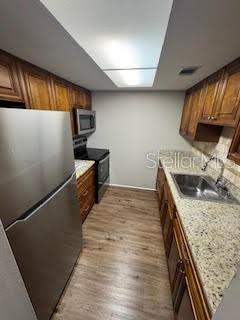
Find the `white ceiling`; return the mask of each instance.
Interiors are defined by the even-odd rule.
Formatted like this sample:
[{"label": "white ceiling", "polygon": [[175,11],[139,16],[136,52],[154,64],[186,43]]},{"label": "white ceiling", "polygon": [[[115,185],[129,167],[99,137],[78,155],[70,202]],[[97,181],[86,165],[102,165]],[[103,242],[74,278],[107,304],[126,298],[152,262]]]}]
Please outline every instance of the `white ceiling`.
[{"label": "white ceiling", "polygon": [[[240,43],[239,39],[240,25],[239,13],[240,9],[240,0],[221,1],[217,0],[179,0],[174,0],[173,7],[153,87],[147,90],[184,90],[231,61],[240,56]],[[121,90],[108,77],[85,51],[79,45],[50,13],[39,0],[0,0],[0,19],[1,23],[0,34],[0,47],[5,50],[25,59],[73,82],[93,90]],[[195,74],[189,77],[179,77],[178,73],[183,66],[191,66],[193,65],[202,66]],[[79,19],[96,23],[95,16],[98,14],[94,8],[86,12],[77,12]],[[101,4],[100,9],[104,11],[104,4],[106,0],[97,0]],[[83,37],[88,37],[87,30],[83,29]],[[93,1],[85,0],[90,6]],[[144,30],[148,30],[143,20]],[[131,30],[127,30],[126,34],[131,34]]]},{"label": "white ceiling", "polygon": [[[148,85],[152,86],[159,60],[160,55],[164,41],[172,5],[172,0],[120,0],[103,0],[105,1],[93,0],[84,1],[74,0],[63,1],[55,0],[40,0],[49,10],[76,41],[92,58],[102,70],[107,71],[106,74],[119,86],[129,85],[134,86],[142,84],[144,86]],[[138,69],[138,71],[134,70],[129,71],[129,69]],[[84,13],[79,18],[79,13]],[[146,81],[151,77],[151,81]]]},{"label": "white ceiling", "polygon": [[[160,60],[154,86],[155,89],[168,90],[185,90],[217,70],[240,56],[240,43],[239,39],[240,29],[240,0],[175,0],[173,6],[165,41]],[[194,75],[182,77],[178,76],[179,71],[184,66],[202,66]]]}]

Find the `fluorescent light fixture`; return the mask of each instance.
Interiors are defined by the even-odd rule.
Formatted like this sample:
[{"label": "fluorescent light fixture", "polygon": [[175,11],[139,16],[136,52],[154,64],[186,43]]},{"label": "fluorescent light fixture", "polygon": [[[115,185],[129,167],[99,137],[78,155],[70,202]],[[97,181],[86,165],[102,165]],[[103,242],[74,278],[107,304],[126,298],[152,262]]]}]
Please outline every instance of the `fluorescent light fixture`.
[{"label": "fluorescent light fixture", "polygon": [[119,87],[152,87],[157,69],[129,69],[127,70],[112,70],[104,71],[111,80]]},{"label": "fluorescent light fixture", "polygon": [[132,87],[153,85],[154,79],[165,37],[168,23],[172,7],[173,0],[99,0],[40,0],[65,29],[117,86],[128,86]]},{"label": "fluorescent light fixture", "polygon": [[116,40],[109,40],[107,41],[103,41],[102,46],[102,55],[106,61],[107,62],[102,64],[102,68],[103,70],[110,69],[128,69],[137,68],[139,65],[139,59],[137,50],[127,42]]}]

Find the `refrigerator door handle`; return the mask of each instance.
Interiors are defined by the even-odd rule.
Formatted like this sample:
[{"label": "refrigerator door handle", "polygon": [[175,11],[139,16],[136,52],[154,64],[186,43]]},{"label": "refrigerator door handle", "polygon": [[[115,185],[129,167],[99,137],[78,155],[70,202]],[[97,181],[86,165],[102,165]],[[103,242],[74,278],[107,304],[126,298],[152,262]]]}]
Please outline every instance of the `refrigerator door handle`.
[{"label": "refrigerator door handle", "polygon": [[11,227],[19,223],[25,222],[29,219],[34,215],[42,208],[54,198],[58,193],[62,191],[65,187],[75,176],[75,172],[74,172],[60,188],[57,189],[51,196],[47,198],[47,200],[42,203],[34,210],[29,214],[23,218],[19,217],[21,218],[18,219],[4,230],[8,231]]}]

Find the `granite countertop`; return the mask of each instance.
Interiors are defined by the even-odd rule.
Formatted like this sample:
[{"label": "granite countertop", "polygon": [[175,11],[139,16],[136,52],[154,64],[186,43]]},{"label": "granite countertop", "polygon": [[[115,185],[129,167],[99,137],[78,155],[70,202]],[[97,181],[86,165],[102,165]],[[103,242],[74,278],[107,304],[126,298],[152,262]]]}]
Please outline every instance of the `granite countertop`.
[{"label": "granite countertop", "polygon": [[75,160],[75,167],[77,180],[80,176],[84,175],[85,172],[94,165],[95,161],[89,160]]},{"label": "granite countertop", "polygon": [[215,202],[204,201],[180,197],[170,173],[205,174],[201,171],[200,160],[190,152],[172,151],[160,151],[159,156],[177,208],[197,269],[211,309],[214,314],[222,298],[225,289],[229,287],[230,283],[238,268],[240,263],[240,205]]}]

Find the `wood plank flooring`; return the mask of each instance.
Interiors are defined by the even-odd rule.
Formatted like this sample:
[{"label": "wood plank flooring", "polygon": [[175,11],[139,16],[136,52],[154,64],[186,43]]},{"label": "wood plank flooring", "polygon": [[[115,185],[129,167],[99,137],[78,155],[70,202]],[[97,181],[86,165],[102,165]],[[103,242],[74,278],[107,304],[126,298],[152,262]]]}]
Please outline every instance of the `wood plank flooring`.
[{"label": "wood plank flooring", "polygon": [[167,268],[160,225],[156,196],[155,192],[110,187],[99,205],[95,205],[85,222],[83,226],[84,238],[84,248],[69,283],[53,317],[53,320],[155,320],[173,320],[173,314]]}]

